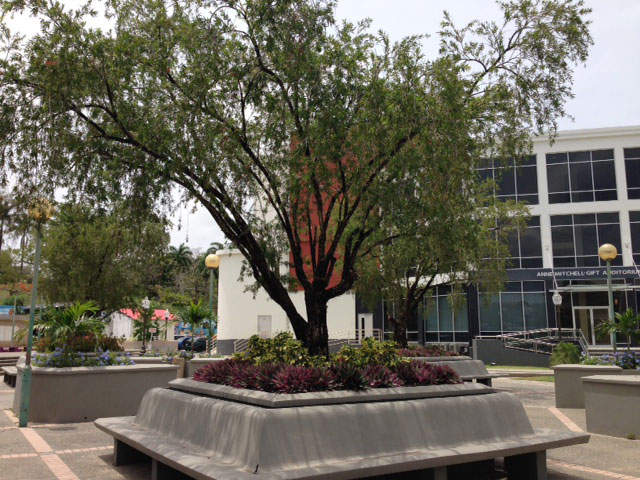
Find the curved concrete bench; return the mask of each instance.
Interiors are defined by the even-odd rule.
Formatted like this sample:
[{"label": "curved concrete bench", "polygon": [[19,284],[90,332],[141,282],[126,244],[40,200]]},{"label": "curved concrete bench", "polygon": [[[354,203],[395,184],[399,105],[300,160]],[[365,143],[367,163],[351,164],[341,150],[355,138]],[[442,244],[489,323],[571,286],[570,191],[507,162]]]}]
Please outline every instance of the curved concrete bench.
[{"label": "curved concrete bench", "polygon": [[447,366],[456,371],[463,381],[471,382],[475,381],[491,387],[492,379],[504,377],[507,375],[489,373],[483,361],[479,360],[466,360],[431,362],[437,365]]},{"label": "curved concrete bench", "polygon": [[519,400],[509,393],[498,393],[482,384],[464,384],[367,390],[363,392],[323,392],[289,395],[279,395],[202,383],[187,379],[170,382],[169,389],[153,389],[146,394],[135,417],[104,418],[96,420],[95,425],[115,438],[114,464],[119,465],[139,461],[144,455],[152,457],[152,478],[156,480],[177,478],[180,472],[196,479],[207,480],[256,479],[295,479],[330,478],[353,479],[411,471],[424,471],[421,478],[447,479],[447,466],[490,461],[497,457],[505,457],[505,465],[512,479],[546,479],[546,449],[588,442],[589,435],[567,432],[537,431],[533,429]]}]

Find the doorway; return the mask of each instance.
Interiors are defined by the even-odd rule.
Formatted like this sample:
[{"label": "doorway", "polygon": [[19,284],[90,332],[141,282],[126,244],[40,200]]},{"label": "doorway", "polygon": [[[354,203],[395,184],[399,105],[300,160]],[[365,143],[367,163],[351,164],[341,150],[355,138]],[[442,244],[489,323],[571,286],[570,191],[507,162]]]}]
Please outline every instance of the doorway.
[{"label": "doorway", "polygon": [[264,339],[271,338],[272,321],[272,317],[269,315],[258,315],[258,336]]},{"label": "doorway", "polygon": [[361,340],[365,338],[373,336],[373,313],[362,313],[357,315],[356,322],[356,339]]},{"label": "doorway", "polygon": [[611,341],[609,335],[598,337],[597,332],[599,326],[608,320],[609,312],[607,307],[586,307],[580,306],[574,308],[574,328],[581,330],[586,340],[590,346],[611,346]]}]

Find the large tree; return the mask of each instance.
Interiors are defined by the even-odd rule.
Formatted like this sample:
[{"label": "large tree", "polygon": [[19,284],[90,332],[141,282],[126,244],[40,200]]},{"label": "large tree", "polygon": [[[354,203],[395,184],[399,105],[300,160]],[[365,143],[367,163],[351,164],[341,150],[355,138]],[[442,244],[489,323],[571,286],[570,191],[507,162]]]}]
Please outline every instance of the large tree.
[{"label": "large tree", "polygon": [[[26,179],[36,170],[48,180],[47,186],[65,184],[94,195],[134,197],[132,204],[144,207],[164,193],[168,200],[167,182],[178,185],[209,212],[227,238],[242,252],[256,281],[286,313],[298,338],[314,353],[327,353],[327,302],[353,288],[358,258],[385,240],[377,236],[380,206],[395,194],[396,180],[429,167],[422,153],[455,132],[458,163],[470,165],[481,155],[517,155],[527,151],[532,131],[555,131],[555,119],[564,114],[564,103],[571,94],[572,64],[585,61],[590,40],[582,0],[525,0],[500,2],[505,22],[475,22],[458,29],[445,16],[439,57],[430,60],[424,56],[421,36],[411,36],[393,44],[383,33],[370,33],[368,20],[357,24],[335,21],[332,0],[212,0],[206,1],[112,0],[105,7],[110,29],[90,28],[85,20],[92,14],[90,6],[69,12],[45,0],[22,0],[3,3],[13,10],[28,10],[42,19],[40,32],[26,43],[3,32],[7,54],[0,62],[0,134],[2,166],[21,171]],[[290,295],[291,281],[304,291],[306,313],[297,309]]]},{"label": "large tree", "polygon": [[42,254],[42,291],[45,297],[54,302],[78,302],[95,301],[102,310],[115,310],[133,304],[137,298],[151,292],[156,280],[161,274],[161,262],[169,240],[166,224],[158,218],[132,219],[117,208],[111,211],[80,204],[63,204],[57,209],[56,216],[44,229]]}]

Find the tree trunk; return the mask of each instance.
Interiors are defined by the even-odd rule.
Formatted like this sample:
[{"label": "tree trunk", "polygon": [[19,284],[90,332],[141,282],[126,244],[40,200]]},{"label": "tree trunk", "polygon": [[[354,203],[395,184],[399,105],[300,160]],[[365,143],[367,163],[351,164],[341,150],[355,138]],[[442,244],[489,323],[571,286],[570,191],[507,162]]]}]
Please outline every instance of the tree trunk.
[{"label": "tree trunk", "polygon": [[393,335],[393,340],[399,344],[402,348],[406,348],[408,345],[407,338],[406,317],[404,320],[402,316],[393,322],[394,326]]},{"label": "tree trunk", "polygon": [[327,309],[327,301],[319,295],[314,295],[314,292],[308,292],[304,294],[308,321],[304,335],[301,339],[304,345],[309,351],[313,355],[323,356],[328,357],[329,353],[328,344]]}]

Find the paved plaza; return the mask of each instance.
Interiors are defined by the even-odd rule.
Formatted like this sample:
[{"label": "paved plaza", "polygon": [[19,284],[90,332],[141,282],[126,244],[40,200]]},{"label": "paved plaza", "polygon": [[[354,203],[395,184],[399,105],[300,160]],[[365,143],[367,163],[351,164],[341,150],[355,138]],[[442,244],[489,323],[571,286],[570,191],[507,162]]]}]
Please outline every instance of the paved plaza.
[{"label": "paved plaza", "polygon": [[[17,428],[17,420],[10,409],[13,399],[13,390],[0,382],[0,479],[5,480],[147,480],[151,478],[150,464],[121,467],[111,466],[113,447],[111,437],[97,430],[92,423],[62,424],[34,424],[24,429]],[[549,480],[640,480],[640,440],[634,441],[593,434],[588,444],[548,451]],[[505,378],[494,380],[494,388],[515,393],[522,401],[534,427],[583,431],[586,427],[584,410],[566,409],[555,409],[553,383]],[[497,480],[505,477],[497,473],[492,479]]]}]

